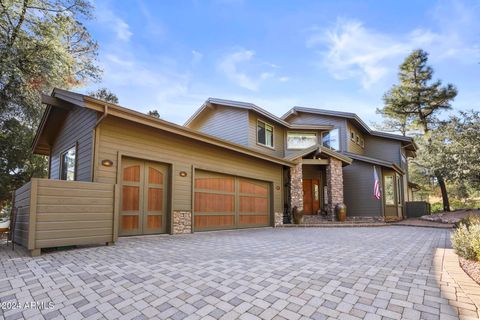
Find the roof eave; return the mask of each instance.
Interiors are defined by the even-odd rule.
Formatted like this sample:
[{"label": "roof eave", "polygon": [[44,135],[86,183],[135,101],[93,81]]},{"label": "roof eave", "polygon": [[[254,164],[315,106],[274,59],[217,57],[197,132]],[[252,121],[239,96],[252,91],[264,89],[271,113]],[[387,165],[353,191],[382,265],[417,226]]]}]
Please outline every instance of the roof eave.
[{"label": "roof eave", "polygon": [[[115,104],[110,103],[87,96],[84,96],[84,99],[89,102],[102,105],[108,105],[109,109],[109,115],[115,116],[150,126],[177,134],[200,141],[238,152],[257,158],[283,165],[291,167],[296,164],[291,161],[285,160],[285,159],[272,156],[254,150],[244,146],[221,139],[208,135],[192,129],[169,122],[162,119],[158,119],[136,111],[125,108]],[[135,117],[133,119],[127,117],[127,115]],[[91,108],[89,104],[85,106]],[[93,109],[98,111],[95,107]]]}]

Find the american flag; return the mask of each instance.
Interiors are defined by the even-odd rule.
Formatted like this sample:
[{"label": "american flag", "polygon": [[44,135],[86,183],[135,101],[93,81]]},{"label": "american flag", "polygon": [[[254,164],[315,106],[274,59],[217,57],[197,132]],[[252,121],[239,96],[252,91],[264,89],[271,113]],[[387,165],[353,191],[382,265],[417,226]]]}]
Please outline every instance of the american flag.
[{"label": "american flag", "polygon": [[378,175],[376,169],[375,165],[374,168],[374,196],[376,199],[380,199],[381,197],[379,181]]}]

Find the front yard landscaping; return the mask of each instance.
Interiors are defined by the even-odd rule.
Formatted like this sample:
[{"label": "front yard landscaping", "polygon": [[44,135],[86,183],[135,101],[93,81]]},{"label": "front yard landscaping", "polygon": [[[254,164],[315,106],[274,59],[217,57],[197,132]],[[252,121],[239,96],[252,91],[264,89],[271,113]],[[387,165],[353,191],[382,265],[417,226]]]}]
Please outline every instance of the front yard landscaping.
[{"label": "front yard landscaping", "polygon": [[460,257],[460,264],[466,273],[469,274],[471,278],[480,284],[480,215],[472,214],[456,222],[455,224],[457,228],[452,235],[452,244],[457,253]]}]

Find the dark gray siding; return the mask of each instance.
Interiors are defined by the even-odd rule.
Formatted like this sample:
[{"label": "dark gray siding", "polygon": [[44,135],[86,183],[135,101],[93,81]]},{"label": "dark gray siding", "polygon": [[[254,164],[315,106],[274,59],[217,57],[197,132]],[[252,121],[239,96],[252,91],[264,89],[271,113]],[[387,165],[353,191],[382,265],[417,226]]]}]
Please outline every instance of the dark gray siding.
[{"label": "dark gray siding", "polygon": [[217,106],[214,110],[205,112],[188,127],[216,137],[236,143],[248,146],[248,111],[245,109]]},{"label": "dark gray siding", "polygon": [[[347,207],[347,213],[348,217],[359,216],[363,217],[368,216],[382,216],[382,200],[377,200],[373,195],[374,177],[373,170],[373,166],[374,165],[355,160],[352,164],[343,168],[344,190],[344,201]],[[381,182],[382,173],[381,168],[377,165],[377,173]]]},{"label": "dark gray siding", "polygon": [[396,140],[381,138],[382,137],[368,136],[368,134],[365,138],[365,154],[363,155],[370,157],[387,161],[400,165],[401,160],[400,158],[401,142]]},{"label": "dark gray siding", "polygon": [[77,166],[77,181],[91,181],[93,135],[93,131],[97,118],[96,112],[90,109],[78,107],[69,112],[63,125],[52,146],[50,179],[60,179],[60,157],[63,152],[78,143]]},{"label": "dark gray siding", "polygon": [[347,120],[343,118],[323,115],[300,112],[298,114],[289,118],[288,120],[291,124],[316,125],[331,125],[335,127],[340,129],[340,145],[341,151],[347,151],[347,134],[348,136],[347,127]]}]

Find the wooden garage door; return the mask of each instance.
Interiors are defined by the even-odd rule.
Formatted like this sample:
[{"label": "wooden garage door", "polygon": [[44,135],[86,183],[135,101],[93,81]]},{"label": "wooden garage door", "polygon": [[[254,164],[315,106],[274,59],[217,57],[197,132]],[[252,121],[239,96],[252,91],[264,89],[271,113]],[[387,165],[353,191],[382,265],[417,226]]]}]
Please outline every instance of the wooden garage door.
[{"label": "wooden garage door", "polygon": [[166,232],[166,211],[167,203],[166,198],[167,194],[166,190],[167,182],[167,167],[157,163],[127,158],[122,159],[121,186],[120,218],[119,227],[119,235],[132,235],[162,233]]},{"label": "wooden garage door", "polygon": [[268,226],[270,225],[270,195],[269,184],[264,182],[209,172],[197,170],[195,174],[194,222],[194,231],[242,228]]}]

